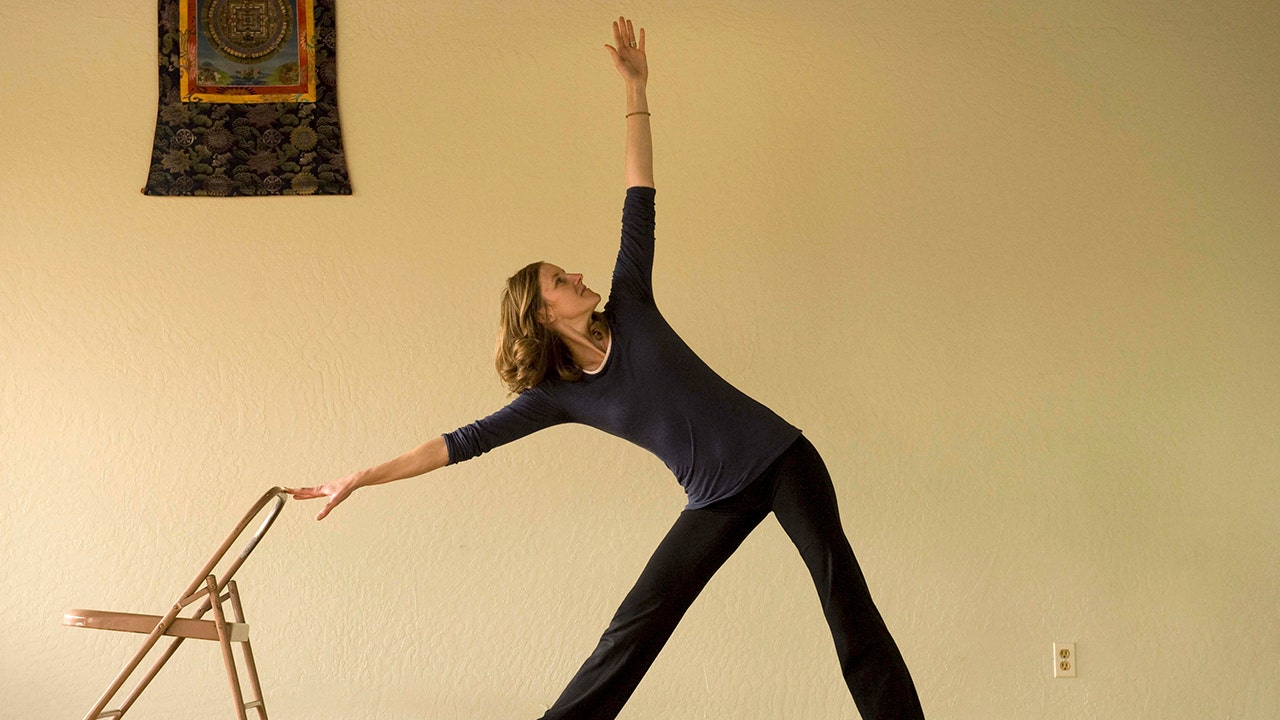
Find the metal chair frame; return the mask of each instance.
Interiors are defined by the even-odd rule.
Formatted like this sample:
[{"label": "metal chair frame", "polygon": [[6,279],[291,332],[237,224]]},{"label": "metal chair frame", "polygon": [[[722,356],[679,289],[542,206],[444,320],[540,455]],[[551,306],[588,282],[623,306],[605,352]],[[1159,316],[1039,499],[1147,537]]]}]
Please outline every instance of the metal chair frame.
[{"label": "metal chair frame", "polygon": [[[267,720],[267,714],[237,587],[232,578],[277,518],[289,495],[281,487],[273,487],[258,500],[207,562],[168,612],[162,616],[77,609],[67,610],[62,623],[69,626],[141,633],[148,635],[142,646],[126,664],[86,716],[84,720],[99,720],[103,718],[122,718],[185,639],[211,640],[220,643],[238,719],[247,720],[247,710],[256,710],[259,720]],[[174,638],[158,660],[116,710],[105,709],[164,635]],[[252,521],[273,501],[262,522],[236,558],[219,579],[213,572]],[[249,678],[252,700],[245,702],[232,650],[233,643],[241,646],[244,663]],[[179,618],[184,609],[202,600],[191,617]],[[229,601],[232,619],[230,623],[223,605]],[[202,619],[211,609],[214,620]]]}]

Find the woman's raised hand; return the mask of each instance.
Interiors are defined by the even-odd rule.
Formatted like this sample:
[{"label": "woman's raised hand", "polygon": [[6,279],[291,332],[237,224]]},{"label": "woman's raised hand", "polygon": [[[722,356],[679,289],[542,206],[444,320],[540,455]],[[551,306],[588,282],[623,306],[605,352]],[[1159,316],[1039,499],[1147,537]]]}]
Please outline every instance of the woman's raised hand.
[{"label": "woman's raised hand", "polygon": [[613,33],[616,46],[605,44],[610,52],[617,70],[628,83],[646,83],[648,72],[645,50],[645,30],[641,28],[637,37],[632,22],[624,17],[620,17],[613,25]]}]

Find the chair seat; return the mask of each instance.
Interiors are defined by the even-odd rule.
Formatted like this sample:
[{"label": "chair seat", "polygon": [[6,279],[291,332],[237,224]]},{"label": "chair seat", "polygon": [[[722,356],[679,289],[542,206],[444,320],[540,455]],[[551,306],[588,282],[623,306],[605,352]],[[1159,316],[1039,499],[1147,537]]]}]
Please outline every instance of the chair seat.
[{"label": "chair seat", "polygon": [[[71,609],[64,614],[63,625],[86,628],[150,634],[163,618],[163,616],[93,610]],[[215,641],[219,640],[215,622],[210,620],[199,620],[184,618],[176,618],[164,634],[168,636]],[[249,625],[245,623],[226,622],[230,642],[246,642],[249,638]]]}]

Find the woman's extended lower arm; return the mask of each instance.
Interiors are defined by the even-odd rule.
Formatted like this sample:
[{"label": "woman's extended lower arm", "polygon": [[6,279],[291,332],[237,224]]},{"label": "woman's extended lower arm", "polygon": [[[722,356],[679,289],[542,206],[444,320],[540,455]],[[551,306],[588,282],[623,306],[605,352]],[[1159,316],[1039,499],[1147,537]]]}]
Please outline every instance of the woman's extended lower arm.
[{"label": "woman's extended lower arm", "polygon": [[375,485],[413,477],[427,473],[447,465],[449,459],[447,446],[443,436],[437,436],[390,460],[358,473],[361,477],[361,486]]},{"label": "woman's extended lower arm", "polygon": [[606,45],[617,70],[624,81],[626,101],[627,142],[625,160],[625,178],[627,187],[654,187],[653,172],[653,157],[649,109],[646,91],[648,75],[645,32],[642,27],[637,34],[632,22],[621,16],[613,25],[614,45]]},{"label": "woman's extended lower arm", "polygon": [[626,82],[626,110],[627,136],[625,162],[625,178],[627,187],[641,186],[646,187],[654,187],[652,138],[646,82]]},{"label": "woman's extended lower arm", "polygon": [[449,458],[448,449],[443,436],[437,436],[402,454],[393,459],[368,469],[355,472],[337,480],[321,485],[305,488],[287,489],[295,499],[325,498],[327,502],[317,516],[317,520],[323,519],[337,506],[359,488],[417,476],[440,468],[448,464]]}]

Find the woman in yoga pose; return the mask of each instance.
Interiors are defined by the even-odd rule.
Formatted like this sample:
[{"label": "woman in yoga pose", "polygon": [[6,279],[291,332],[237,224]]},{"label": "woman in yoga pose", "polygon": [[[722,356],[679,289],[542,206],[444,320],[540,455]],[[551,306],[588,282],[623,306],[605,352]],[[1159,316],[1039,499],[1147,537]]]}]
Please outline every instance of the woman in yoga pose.
[{"label": "woman in yoga pose", "polygon": [[849,690],[865,720],[900,720],[924,718],[909,671],[873,602],[840,522],[832,481],[818,453],[799,430],[722,379],[694,354],[666,322],[654,302],[651,279],[654,250],[654,189],[644,29],[637,36],[631,22],[621,17],[613,26],[615,45],[606,46],[626,88],[626,188],[621,239],[608,302],[602,312],[596,311],[602,297],[584,284],[582,276],[548,263],[529,264],[509,279],[501,303],[501,336],[496,362],[499,375],[516,397],[496,413],[427,442],[390,461],[319,486],[290,490],[296,499],[327,498],[318,520],[360,488],[416,476],[478,455],[552,425],[568,422],[590,425],[648,449],[665,462],[686,491],[689,501],[615,614],[597,647],[543,718],[600,720],[616,717],[694,599],[718,569],[765,516],[772,512],[801,554],[815,582]]}]

